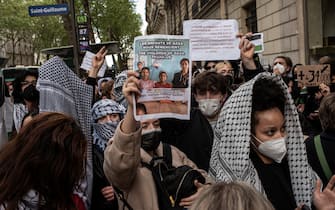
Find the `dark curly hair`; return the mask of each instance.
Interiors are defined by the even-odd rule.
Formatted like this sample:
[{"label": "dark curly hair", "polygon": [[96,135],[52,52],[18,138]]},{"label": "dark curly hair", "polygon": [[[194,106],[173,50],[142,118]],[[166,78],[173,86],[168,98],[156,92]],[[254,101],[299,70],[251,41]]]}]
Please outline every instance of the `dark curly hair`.
[{"label": "dark curly hair", "polygon": [[223,75],[216,73],[218,72],[211,71],[207,71],[199,74],[194,80],[192,84],[192,92],[195,94],[203,93],[207,91],[210,91],[214,93],[219,93],[220,91],[223,95],[227,93],[227,88],[226,81]]},{"label": "dark curly hair", "polygon": [[258,122],[258,120],[256,116],[257,112],[264,111],[274,108],[278,108],[284,116],[286,98],[284,93],[280,86],[271,80],[264,78],[263,78],[256,81],[253,87],[252,103],[252,107],[251,124],[252,133],[255,133],[255,126]]}]

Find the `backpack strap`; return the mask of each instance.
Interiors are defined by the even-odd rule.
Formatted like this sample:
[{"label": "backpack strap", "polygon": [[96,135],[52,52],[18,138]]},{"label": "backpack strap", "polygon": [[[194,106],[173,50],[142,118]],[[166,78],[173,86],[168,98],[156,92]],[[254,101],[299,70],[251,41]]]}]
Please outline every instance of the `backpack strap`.
[{"label": "backpack strap", "polygon": [[165,161],[169,167],[172,167],[172,157],[171,146],[169,144],[165,143],[163,143],[163,157]]},{"label": "backpack strap", "polygon": [[314,143],[316,150],[318,158],[322,168],[325,175],[328,180],[331,178],[332,174],[332,173],[326,159],[323,148],[321,142],[320,135],[318,135],[314,137]]},{"label": "backpack strap", "polygon": [[118,188],[113,185],[113,187],[116,193],[119,198],[123,203],[123,205],[122,209],[125,210],[125,206],[128,210],[133,210],[133,209],[127,201],[124,196],[123,190],[122,192],[119,188]]}]

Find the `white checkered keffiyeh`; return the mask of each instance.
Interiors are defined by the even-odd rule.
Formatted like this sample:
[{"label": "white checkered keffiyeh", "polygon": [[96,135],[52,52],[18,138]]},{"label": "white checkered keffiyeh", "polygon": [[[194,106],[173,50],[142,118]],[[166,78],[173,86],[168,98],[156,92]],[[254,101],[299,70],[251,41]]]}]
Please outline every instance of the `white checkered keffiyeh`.
[{"label": "white checkered keffiyeh", "polygon": [[115,77],[114,83],[113,86],[113,93],[115,97],[115,101],[123,105],[126,109],[127,107],[127,102],[122,92],[123,85],[127,78],[127,70],[125,70],[123,71]]},{"label": "white checkered keffiyeh", "polygon": [[90,112],[93,95],[93,87],[85,84],[65,63],[62,59],[56,56],[49,60],[40,67],[37,88],[40,92],[40,99],[39,104],[40,112],[60,112],[71,116],[79,122],[80,126],[88,141],[87,152],[86,179],[80,183],[80,189],[85,194],[83,195],[78,191],[78,195],[84,199],[89,199],[85,201],[88,207],[89,206],[91,197],[93,176],[92,157],[92,147],[91,124],[91,116]]},{"label": "white checkered keffiyeh", "polygon": [[311,205],[312,190],[315,182],[315,175],[308,163],[304,143],[304,138],[301,129],[296,108],[284,82],[279,77],[269,73],[262,73],[243,85],[234,92],[227,101],[221,111],[219,117],[214,133],[214,140],[210,163],[209,174],[217,181],[244,181],[249,183],[261,192],[265,194],[263,187],[256,171],[249,157],[250,148],[251,128],[252,92],[255,81],[261,78],[266,78],[270,79],[279,85],[285,94],[286,100],[285,110],[286,128],[287,136],[286,140],[287,152],[287,158],[290,172],[292,189],[297,205],[302,204]]},{"label": "white checkered keffiyeh", "polygon": [[122,119],[125,113],[126,109],[121,105],[114,101],[110,99],[103,99],[96,102],[91,110],[92,115],[93,137],[93,144],[97,145],[102,151],[104,151],[108,141],[110,139],[113,137],[117,126],[119,122],[107,122],[102,124],[97,122],[97,120],[108,115],[109,114],[119,114],[120,116],[120,120]]}]

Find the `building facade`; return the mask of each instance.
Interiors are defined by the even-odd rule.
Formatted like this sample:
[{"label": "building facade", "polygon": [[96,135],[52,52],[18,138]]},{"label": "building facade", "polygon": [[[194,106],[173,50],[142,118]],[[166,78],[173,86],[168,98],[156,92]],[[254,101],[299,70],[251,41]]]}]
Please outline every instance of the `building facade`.
[{"label": "building facade", "polygon": [[241,33],[252,32],[260,32],[264,33],[264,45],[265,51],[261,54],[262,64],[272,64],[272,59],[278,55],[285,55],[291,57],[294,63],[311,64],[317,63],[319,58],[326,55],[335,56],[335,12],[335,1],[329,0],[224,0],[146,0],[146,20],[148,23],[147,34],[167,34],[178,35],[182,34],[183,28],[183,21],[191,19],[234,19],[238,20]]},{"label": "building facade", "polygon": [[7,62],[6,66],[11,66],[22,65],[27,66],[34,65],[34,56],[32,44],[28,43],[29,42],[21,41],[17,42],[13,47],[13,45],[11,41],[0,41],[0,58],[6,58]]}]

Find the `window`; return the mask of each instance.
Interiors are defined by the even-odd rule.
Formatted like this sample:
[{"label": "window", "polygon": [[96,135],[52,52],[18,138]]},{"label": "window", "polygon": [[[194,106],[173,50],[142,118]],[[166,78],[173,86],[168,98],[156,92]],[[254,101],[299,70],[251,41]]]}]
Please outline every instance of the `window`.
[{"label": "window", "polygon": [[254,1],[244,7],[245,13],[246,11],[246,16],[245,20],[246,26],[248,31],[251,32],[255,33],[258,32],[257,23],[257,17],[256,6],[256,2]]}]

